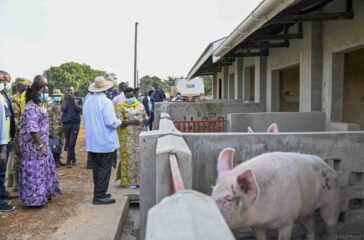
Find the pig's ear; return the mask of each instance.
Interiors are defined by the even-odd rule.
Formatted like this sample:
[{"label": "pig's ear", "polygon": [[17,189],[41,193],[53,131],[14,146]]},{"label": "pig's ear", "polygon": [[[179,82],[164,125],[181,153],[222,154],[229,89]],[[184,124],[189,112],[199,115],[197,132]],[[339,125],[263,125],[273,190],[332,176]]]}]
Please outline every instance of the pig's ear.
[{"label": "pig's ear", "polygon": [[275,123],[273,123],[268,127],[267,132],[279,132],[279,129],[277,124]]},{"label": "pig's ear", "polygon": [[244,172],[237,177],[237,182],[241,190],[246,194],[248,201],[252,204],[256,199],[258,195],[259,191],[259,189],[255,180],[255,178],[251,170],[249,169]]},{"label": "pig's ear", "polygon": [[248,133],[253,133],[254,132],[252,128],[249,126],[248,127]]},{"label": "pig's ear", "polygon": [[218,161],[217,166],[218,176],[220,177],[226,174],[226,172],[232,169],[233,165],[233,157],[235,150],[232,148],[224,148],[220,153],[218,157]]}]

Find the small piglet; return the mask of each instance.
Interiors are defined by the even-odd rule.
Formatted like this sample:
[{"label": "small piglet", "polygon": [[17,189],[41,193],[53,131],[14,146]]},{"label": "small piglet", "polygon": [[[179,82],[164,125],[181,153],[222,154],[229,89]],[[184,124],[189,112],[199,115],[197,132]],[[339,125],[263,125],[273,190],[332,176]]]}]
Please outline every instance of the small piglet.
[{"label": "small piglet", "polygon": [[226,148],[218,156],[218,176],[217,183],[212,192],[212,197],[216,202],[229,226],[233,229],[248,227],[252,227],[258,240],[266,240],[266,234],[265,229],[279,229],[279,240],[289,240],[295,221],[303,223],[307,230],[307,240],[315,240],[314,212],[318,209],[328,229],[330,239],[336,239],[336,227],[339,215],[340,195],[340,188],[336,172],[318,156],[296,153],[276,152],[266,153],[244,162],[232,169],[234,149]]}]

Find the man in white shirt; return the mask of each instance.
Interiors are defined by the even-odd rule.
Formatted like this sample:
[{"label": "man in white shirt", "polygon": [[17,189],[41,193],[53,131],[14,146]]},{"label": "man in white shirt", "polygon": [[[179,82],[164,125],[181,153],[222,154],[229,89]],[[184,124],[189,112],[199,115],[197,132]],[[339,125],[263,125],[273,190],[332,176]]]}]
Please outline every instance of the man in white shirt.
[{"label": "man in white shirt", "polygon": [[83,108],[85,129],[86,131],[86,148],[90,155],[93,167],[94,193],[93,204],[110,204],[115,203],[115,199],[112,199],[110,194],[107,193],[111,172],[112,165],[116,160],[116,151],[119,147],[119,141],[116,129],[122,124],[121,120],[117,119],[112,101],[106,97],[106,91],[114,86],[111,81],[107,81],[104,77],[96,77],[94,82],[89,86],[88,90],[94,94],[89,96],[85,102]]},{"label": "man in white shirt", "polygon": [[125,101],[125,98],[124,91],[128,86],[129,85],[125,82],[121,82],[119,85],[119,92],[120,94],[116,96],[112,99],[114,106],[115,106],[119,103]]}]

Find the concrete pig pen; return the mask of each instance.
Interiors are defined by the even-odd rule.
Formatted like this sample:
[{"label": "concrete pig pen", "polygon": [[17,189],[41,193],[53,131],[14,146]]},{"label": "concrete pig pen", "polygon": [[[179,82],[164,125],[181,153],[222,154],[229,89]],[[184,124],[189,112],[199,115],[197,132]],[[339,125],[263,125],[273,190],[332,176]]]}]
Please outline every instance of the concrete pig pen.
[{"label": "concrete pig pen", "polygon": [[[167,171],[156,162],[165,161],[163,154],[157,154],[159,148],[169,149],[176,154],[179,163],[183,169],[192,169],[192,173],[182,172],[182,177],[187,184],[187,188],[196,190],[209,195],[211,191],[211,186],[215,184],[216,178],[216,160],[219,153],[224,147],[233,147],[237,150],[235,154],[235,165],[262,153],[273,151],[289,151],[316,154],[323,158],[338,171],[343,191],[341,205],[340,223],[338,228],[341,239],[364,239],[363,229],[364,223],[364,162],[361,158],[363,147],[364,132],[320,132],[298,133],[285,133],[269,134],[264,132],[251,134],[243,133],[230,133],[208,134],[195,133],[184,134],[176,130],[169,114],[163,113],[160,117],[160,130],[142,133],[140,137],[141,171],[141,194],[140,199],[141,239],[143,239],[148,210],[160,201],[161,197],[166,196],[159,191],[164,189],[156,187],[160,184],[157,176]],[[287,127],[293,128],[299,125],[298,121],[302,115],[296,113],[291,119],[290,125],[280,129],[285,131]],[[318,119],[322,122],[318,126],[323,130],[324,119],[322,113],[313,113],[313,123]],[[246,239],[254,239],[251,231],[242,231],[237,234],[238,239],[242,236]],[[318,235],[322,235],[325,228],[318,217],[317,221]],[[302,239],[302,229],[298,226],[294,233],[294,239]],[[263,124],[267,124],[276,117],[281,117],[281,114],[271,113]],[[348,128],[344,123],[337,123],[341,131]],[[310,118],[310,114],[306,114],[304,119]],[[311,128],[311,132],[320,130]],[[168,184],[162,182],[165,186],[168,190]],[[251,113],[257,115],[266,113]],[[275,231],[270,236],[276,236]],[[190,186],[191,178],[192,174],[192,182]],[[189,163],[193,166],[188,167]],[[167,141],[158,141],[164,139]]]},{"label": "concrete pig pen", "polygon": [[246,132],[249,126],[256,132],[266,132],[271,123],[277,123],[280,132],[314,132],[337,131],[359,131],[361,127],[357,124],[338,122],[326,122],[326,116],[324,112],[268,112],[270,113],[262,112],[255,113],[235,113],[227,114],[227,132]]},{"label": "concrete pig pen", "polygon": [[[191,133],[183,135],[186,142],[192,153],[193,165],[193,179],[192,188],[203,193],[210,195],[212,187],[215,183],[217,175],[216,170],[216,160],[219,153],[224,147],[232,147],[236,149],[234,160],[234,166],[245,160],[252,158],[260,154],[273,151],[296,152],[305,153],[318,155],[324,159],[338,172],[342,188],[341,203],[341,210],[338,231],[341,239],[363,239],[364,233],[364,132],[346,132],[316,133],[312,132],[310,133],[284,133],[270,134],[264,133],[246,134],[242,133],[210,134],[195,134]],[[319,236],[323,234],[325,228],[318,217],[316,222],[317,226],[317,232]],[[297,227],[294,233],[295,239],[301,239],[302,228]],[[246,237],[253,236],[248,232],[241,232]]]}]

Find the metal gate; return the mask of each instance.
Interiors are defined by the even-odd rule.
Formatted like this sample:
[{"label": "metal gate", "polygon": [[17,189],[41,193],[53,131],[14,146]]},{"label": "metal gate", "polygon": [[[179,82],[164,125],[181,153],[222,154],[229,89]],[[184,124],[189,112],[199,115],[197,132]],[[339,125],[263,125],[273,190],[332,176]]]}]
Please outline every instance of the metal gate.
[{"label": "metal gate", "polygon": [[182,132],[225,132],[226,124],[226,120],[192,120],[188,121],[174,121],[174,123],[177,129]]}]

